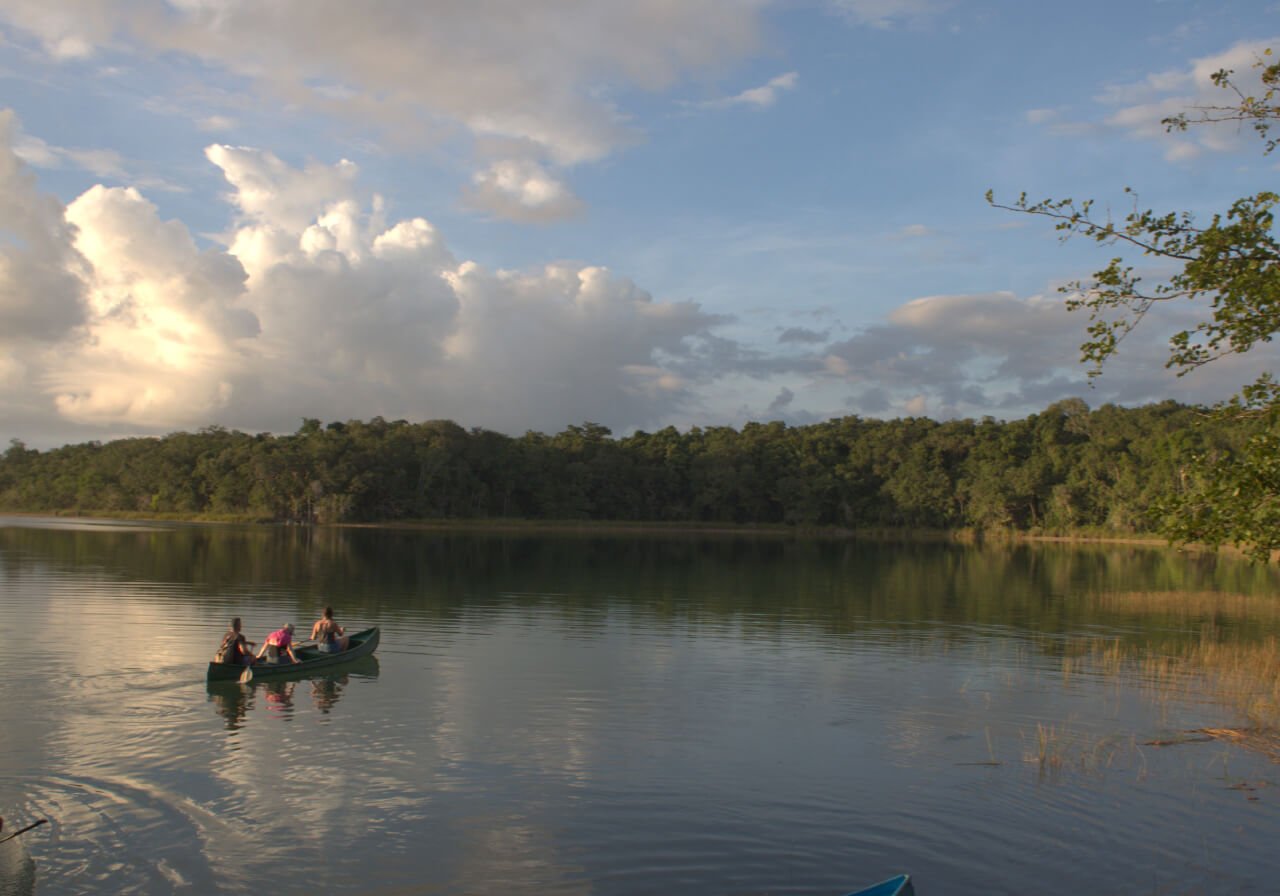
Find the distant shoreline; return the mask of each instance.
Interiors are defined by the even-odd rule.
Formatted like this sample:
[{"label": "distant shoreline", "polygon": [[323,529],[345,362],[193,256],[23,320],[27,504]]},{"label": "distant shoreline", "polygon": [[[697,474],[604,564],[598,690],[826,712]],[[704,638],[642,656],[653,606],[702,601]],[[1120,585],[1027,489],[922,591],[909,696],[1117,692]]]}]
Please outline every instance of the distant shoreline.
[{"label": "distant shoreline", "polygon": [[[939,541],[970,544],[1005,543],[1122,544],[1151,547],[1171,547],[1167,540],[1155,535],[1086,532],[1066,533],[1040,533],[1005,530],[978,532],[970,529],[950,530],[792,526],[784,524],[750,524],[666,522],[544,520],[400,520],[311,524],[316,529],[384,529],[484,534],[537,534],[679,536],[698,535],[770,539],[875,541],[902,540],[922,542]],[[134,512],[70,511],[36,512],[0,510],[2,516],[31,518],[242,525],[289,528],[301,528],[308,524],[288,523],[244,515],[191,514]],[[1209,546],[1189,545],[1176,549],[1200,552],[1214,552]]]}]

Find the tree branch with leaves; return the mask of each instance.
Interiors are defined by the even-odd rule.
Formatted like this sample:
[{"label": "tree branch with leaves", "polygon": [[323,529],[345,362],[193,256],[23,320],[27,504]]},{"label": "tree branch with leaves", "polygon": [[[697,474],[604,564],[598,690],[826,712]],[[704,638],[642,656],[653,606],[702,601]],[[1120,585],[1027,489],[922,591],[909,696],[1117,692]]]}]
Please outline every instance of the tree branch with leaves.
[{"label": "tree branch with leaves", "polygon": [[[1202,303],[1205,313],[1197,324],[1170,336],[1167,366],[1180,376],[1225,356],[1245,353],[1280,334],[1280,243],[1276,239],[1274,212],[1280,196],[1268,190],[1241,198],[1203,224],[1185,210],[1162,213],[1139,207],[1134,191],[1126,189],[1134,204],[1121,220],[1098,212],[1094,200],[1048,199],[1033,203],[1024,192],[1013,204],[998,203],[990,190],[985,197],[993,207],[1049,219],[1064,240],[1079,237],[1140,254],[1168,273],[1149,281],[1119,254],[1087,281],[1074,281],[1063,287],[1069,310],[1088,312],[1087,337],[1081,345],[1081,361],[1090,365],[1089,377],[1097,376],[1127,338],[1157,305],[1181,300]],[[1161,528],[1174,542],[1237,543],[1255,558],[1265,559],[1280,547],[1280,386],[1268,372],[1214,409],[1214,413],[1252,421],[1254,432],[1244,443],[1224,452],[1201,456],[1186,478],[1184,490],[1161,507]],[[1231,104],[1196,107],[1193,111],[1163,119],[1168,131],[1232,121],[1251,122],[1269,154],[1280,142],[1270,137],[1270,127],[1280,119],[1275,93],[1280,84],[1280,63],[1268,63],[1269,49],[1256,62],[1264,89],[1257,97],[1241,88],[1230,70],[1220,70],[1210,77],[1214,85],[1236,96]]]}]

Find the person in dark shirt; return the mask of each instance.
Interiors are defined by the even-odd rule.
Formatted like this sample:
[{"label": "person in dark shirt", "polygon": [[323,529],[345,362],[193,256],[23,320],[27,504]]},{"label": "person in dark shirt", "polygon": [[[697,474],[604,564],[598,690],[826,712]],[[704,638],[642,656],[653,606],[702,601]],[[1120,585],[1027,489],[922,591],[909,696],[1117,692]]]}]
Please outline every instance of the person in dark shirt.
[{"label": "person in dark shirt", "polygon": [[249,642],[241,632],[241,617],[234,617],[231,621],[229,629],[224,636],[218,651],[218,655],[222,662],[231,663],[237,665],[252,665],[255,659],[250,649],[254,642]]}]

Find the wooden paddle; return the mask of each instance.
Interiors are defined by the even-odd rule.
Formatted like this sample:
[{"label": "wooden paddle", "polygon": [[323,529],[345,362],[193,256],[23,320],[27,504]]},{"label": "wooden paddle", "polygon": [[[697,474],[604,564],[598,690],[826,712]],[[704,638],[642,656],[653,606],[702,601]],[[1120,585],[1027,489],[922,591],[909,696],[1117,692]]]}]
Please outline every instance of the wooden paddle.
[{"label": "wooden paddle", "polygon": [[47,823],[47,819],[40,819],[33,823],[0,839],[0,843],[3,843],[13,839],[26,832],[46,823]]}]

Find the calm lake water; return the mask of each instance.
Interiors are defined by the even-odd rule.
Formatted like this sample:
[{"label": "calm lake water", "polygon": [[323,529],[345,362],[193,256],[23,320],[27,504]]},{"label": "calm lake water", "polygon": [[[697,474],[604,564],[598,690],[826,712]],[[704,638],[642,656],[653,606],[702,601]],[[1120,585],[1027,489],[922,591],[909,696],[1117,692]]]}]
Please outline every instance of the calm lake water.
[{"label": "calm lake water", "polygon": [[[0,809],[10,830],[42,816],[51,823],[25,836],[38,894],[311,892],[389,894],[840,894],[904,870],[913,874],[920,896],[1015,894],[1272,894],[1280,892],[1280,768],[1258,751],[1216,740],[1154,746],[1196,728],[1245,724],[1232,707],[1194,685],[1161,691],[1140,662],[1091,661],[1097,643],[1141,658],[1212,636],[1250,645],[1276,634],[1276,571],[1238,562],[1135,547],[996,546],[629,537],[450,535],[426,532],[176,526],[0,519]],[[382,626],[378,655],[330,675],[290,683],[207,686],[204,671],[230,616],[241,615],[252,641],[288,620],[307,628],[327,602],[348,627]],[[1185,609],[1169,592],[1196,596]]]}]

